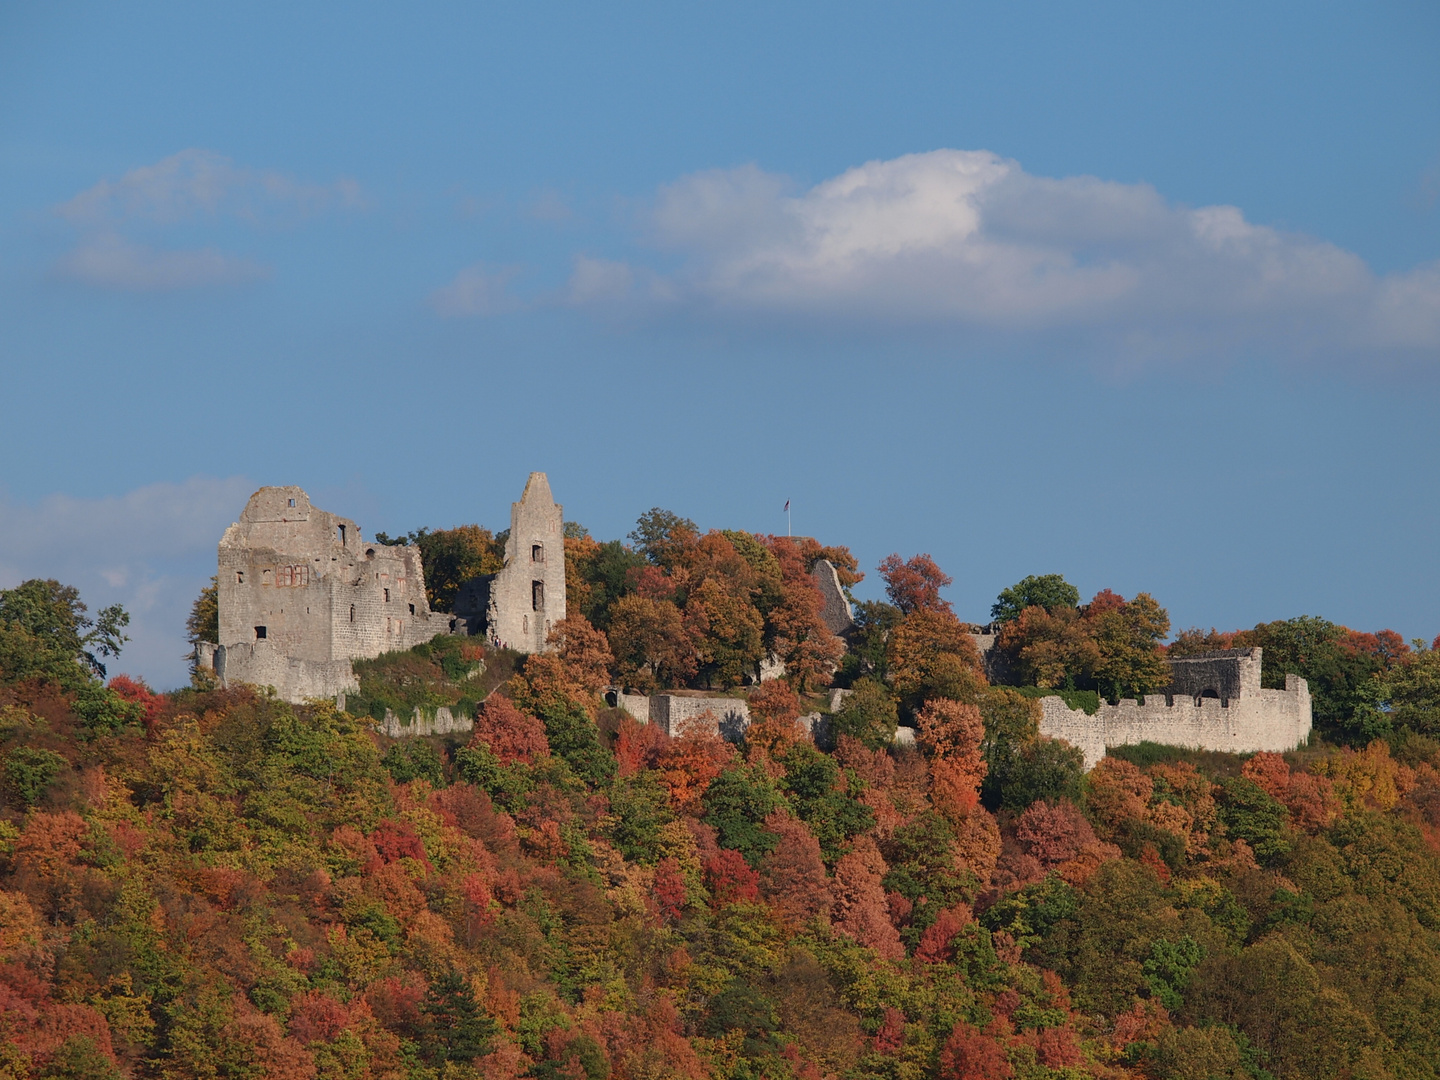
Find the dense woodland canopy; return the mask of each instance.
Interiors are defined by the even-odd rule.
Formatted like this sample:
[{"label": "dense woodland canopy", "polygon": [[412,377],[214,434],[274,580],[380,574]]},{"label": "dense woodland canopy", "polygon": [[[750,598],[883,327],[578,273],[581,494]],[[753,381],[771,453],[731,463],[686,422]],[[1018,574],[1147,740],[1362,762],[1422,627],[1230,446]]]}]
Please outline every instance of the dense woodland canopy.
[{"label": "dense woodland canopy", "polygon": [[[1028,578],[999,595],[994,611],[1006,687],[988,683],[970,634],[940,595],[949,578],[927,555],[881,563],[888,601],[861,603],[848,650],[824,631],[808,569],[827,557],[850,586],[862,577],[848,551],[809,540],[712,531],[657,509],[622,544],[567,527],[567,620],[555,628],[553,652],[525,658],[455,638],[356,665],[362,689],[343,712],[205,684],[162,695],[103,668],[123,647],[124,612],[110,608],[91,622],[74,589],[34,580],[0,596],[0,1077],[482,1077],[486,1080],[763,1080],[1079,1078],[1430,1078],[1440,1067],[1440,651],[1302,616],[1232,633],[1172,629],[1156,599],[1102,591],[1087,603],[1057,575]],[[1087,775],[1074,748],[1039,736],[1037,696],[1055,692],[1083,705],[1164,686],[1164,654],[1263,645],[1267,682],[1302,673],[1315,693],[1317,736],[1297,753],[1236,756],[1143,745],[1114,752]],[[755,722],[739,746],[699,729],[668,736],[604,705],[602,690],[614,685],[746,693]],[[496,568],[504,540],[474,528],[414,532],[438,609],[466,577]],[[371,720],[386,707],[464,703],[477,720],[464,739],[387,740]],[[814,741],[795,721],[833,684],[853,690]],[[786,679],[745,687],[746,675],[769,653],[786,661]],[[213,594],[198,601],[189,629],[197,641],[213,634]],[[893,745],[898,723],[915,728],[915,747]]]}]

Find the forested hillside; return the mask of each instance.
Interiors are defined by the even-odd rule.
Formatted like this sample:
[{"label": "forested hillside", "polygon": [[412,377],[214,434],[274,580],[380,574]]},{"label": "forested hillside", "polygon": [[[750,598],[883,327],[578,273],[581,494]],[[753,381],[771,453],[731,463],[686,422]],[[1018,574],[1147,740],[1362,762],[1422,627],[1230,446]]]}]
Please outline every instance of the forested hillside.
[{"label": "forested hillside", "polygon": [[[808,569],[828,557],[849,585],[861,577],[849,552],[812,541],[711,531],[653,510],[627,543],[597,543],[575,527],[566,543],[570,618],[555,629],[553,652],[525,658],[464,642],[437,644],[366,667],[353,713],[203,685],[164,695],[105,669],[123,645],[124,613],[110,608],[91,624],[73,590],[39,580],[0,594],[0,1077],[482,1077],[486,1080],[766,1080],[1078,1078],[1420,1078],[1440,1076],[1440,748],[1440,652],[1302,617],[1234,633],[1182,631],[1169,650],[1264,645],[1267,681],[1289,669],[1312,680],[1320,731],[1307,749],[1242,757],[1144,745],[1117,752],[1083,775],[1077,750],[1038,735],[1038,694],[1097,700],[1161,687],[1170,618],[1154,598],[1103,592],[1087,603],[1058,576],[1029,578],[1001,594],[992,613],[1015,686],[989,685],[968,630],[939,595],[949,578],[925,555],[881,564],[889,601],[862,604],[849,650],[823,630]],[[684,686],[747,694],[754,723],[739,746],[699,728],[670,737],[604,705],[602,690],[617,684],[641,691]],[[466,739],[386,740],[360,706],[431,701],[482,702]],[[495,538],[476,528],[416,533],[432,592],[494,563]],[[796,722],[832,683],[852,689],[817,744]],[[787,678],[745,688],[745,672],[769,652],[785,660]],[[202,597],[190,629],[203,638],[210,617]],[[893,744],[900,722],[916,729],[915,747]]]}]

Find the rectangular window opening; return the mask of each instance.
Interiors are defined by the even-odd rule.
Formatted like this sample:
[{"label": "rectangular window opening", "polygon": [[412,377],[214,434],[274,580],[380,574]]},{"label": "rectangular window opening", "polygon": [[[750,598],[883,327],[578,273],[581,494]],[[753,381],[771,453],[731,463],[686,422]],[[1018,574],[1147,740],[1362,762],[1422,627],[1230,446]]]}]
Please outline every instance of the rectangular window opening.
[{"label": "rectangular window opening", "polygon": [[254,627],[256,640],[263,640],[267,638],[267,627],[262,625]]},{"label": "rectangular window opening", "polygon": [[544,610],[544,581],[532,581],[532,610],[539,612]]},{"label": "rectangular window opening", "polygon": [[532,547],[532,561],[536,563],[544,563],[544,552],[543,545],[535,543]]}]

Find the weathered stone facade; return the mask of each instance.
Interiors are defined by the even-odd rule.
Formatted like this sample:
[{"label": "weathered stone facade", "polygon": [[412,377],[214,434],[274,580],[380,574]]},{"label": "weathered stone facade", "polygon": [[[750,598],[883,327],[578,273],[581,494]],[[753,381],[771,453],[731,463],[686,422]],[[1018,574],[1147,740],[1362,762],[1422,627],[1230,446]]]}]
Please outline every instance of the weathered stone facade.
[{"label": "weathered stone facade", "polygon": [[512,504],[511,523],[505,551],[505,567],[499,572],[463,585],[455,601],[455,613],[466,620],[472,633],[481,632],[493,644],[528,654],[546,650],[546,637],[555,624],[566,617],[566,598],[563,529],[563,508],[553,500],[546,473],[531,472],[520,501]]},{"label": "weathered stone facade", "polygon": [[832,634],[843,638],[854,626],[853,611],[839,579],[837,568],[827,560],[819,560],[812,569],[811,576],[820,594],[822,603],[820,615],[823,623]]},{"label": "weathered stone facade", "polygon": [[315,508],[301,487],[264,487],[252,495],[238,521],[228,527],[218,547],[219,645],[196,657],[202,665],[207,658],[223,685],[242,683],[270,686],[286,701],[331,696],[357,688],[350,661],[412,647],[452,628],[450,617],[429,611],[418,549],[366,543],[355,522]]},{"label": "weathered stone facade", "polygon": [[648,697],[611,690],[605,695],[609,706],[623,709],[640,722],[658,726],[669,735],[676,736],[699,725],[730,741],[739,741],[751,722],[748,704],[744,699],[728,697],[709,697],[672,694],[661,694]]},{"label": "weathered stone facade", "polygon": [[1169,745],[1239,753],[1263,751],[1286,752],[1306,742],[1312,725],[1311,697],[1305,679],[1287,673],[1285,690],[1261,688],[1261,648],[1225,651],[1171,660],[1172,687],[1139,700],[1125,699],[1113,706],[1103,702],[1094,716],[1069,708],[1059,696],[1042,698],[1041,734],[1069,742],[1083,751],[1087,770],[1105,756],[1106,748],[1148,741]]}]

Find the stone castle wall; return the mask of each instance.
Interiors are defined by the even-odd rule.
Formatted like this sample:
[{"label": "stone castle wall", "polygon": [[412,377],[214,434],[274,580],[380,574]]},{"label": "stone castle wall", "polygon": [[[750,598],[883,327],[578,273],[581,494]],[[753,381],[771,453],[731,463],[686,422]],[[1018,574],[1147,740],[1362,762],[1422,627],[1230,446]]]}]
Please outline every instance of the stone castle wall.
[{"label": "stone castle wall", "polygon": [[606,695],[607,704],[623,709],[640,722],[656,725],[668,735],[677,736],[698,725],[730,741],[739,741],[751,722],[748,704],[744,699],[727,697],[706,697],[665,694],[651,696],[633,695],[612,691]]},{"label": "stone castle wall", "polygon": [[812,569],[811,576],[821,596],[821,620],[832,634],[843,638],[855,625],[851,606],[840,582],[836,567],[827,560],[819,560]]},{"label": "stone castle wall", "polygon": [[227,529],[218,547],[219,643],[213,654],[213,667],[222,684],[243,683],[272,686],[287,701],[330,696],[356,686],[349,661],[410,648],[452,629],[450,616],[429,611],[419,550],[367,543],[354,521],[315,508],[301,487],[264,487],[251,496],[239,519]]},{"label": "stone castle wall", "polygon": [[[1305,679],[1287,673],[1285,690],[1263,689],[1259,686],[1260,648],[1171,661],[1176,681],[1170,692],[1151,694],[1138,700],[1124,699],[1114,706],[1103,702],[1095,715],[1070,709],[1060,697],[1042,697],[1041,734],[1069,742],[1083,751],[1087,770],[1105,756],[1106,748],[1148,741],[1167,745],[1235,753],[1291,751],[1308,740],[1312,724],[1311,698]],[[1232,688],[1234,692],[1222,698],[1221,688]]]}]

